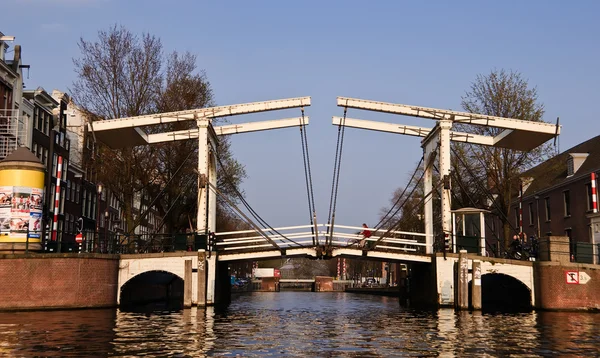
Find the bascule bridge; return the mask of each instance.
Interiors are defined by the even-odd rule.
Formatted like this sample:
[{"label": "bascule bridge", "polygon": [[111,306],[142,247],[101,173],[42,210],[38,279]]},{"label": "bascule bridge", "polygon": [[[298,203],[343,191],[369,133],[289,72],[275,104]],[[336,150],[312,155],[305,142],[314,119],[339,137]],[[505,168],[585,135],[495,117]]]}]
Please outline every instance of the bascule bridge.
[{"label": "bascule bridge", "polygon": [[[362,247],[357,244],[361,237],[356,234],[356,227],[336,224],[334,215],[325,223],[319,223],[314,209],[314,199],[309,194],[309,202],[313,215],[310,225],[275,228],[265,225],[252,224],[252,230],[231,232],[216,232],[216,198],[220,193],[217,183],[217,158],[219,136],[300,126],[304,145],[306,141],[305,127],[310,121],[304,110],[311,105],[311,97],[303,97],[241,104],[92,122],[90,127],[97,139],[112,148],[146,145],[183,140],[198,140],[198,207],[196,219],[196,234],[204,237],[207,242],[206,249],[191,253],[128,255],[121,257],[119,280],[120,289],[133,278],[150,271],[163,271],[185,280],[185,304],[213,305],[228,293],[229,278],[227,267],[229,262],[287,257],[307,257],[317,259],[340,257],[363,257],[367,259],[415,264],[417,268],[416,273],[422,288],[419,296],[436,304],[451,305],[462,295],[455,290],[454,267],[457,261],[464,270],[460,280],[474,282],[477,274],[504,274],[518,281],[532,293],[534,289],[533,270],[531,263],[500,262],[485,257],[485,246],[483,237],[478,255],[467,258],[448,251],[444,255],[434,250],[433,202],[431,193],[438,188],[441,192],[441,216],[443,232],[450,248],[454,247],[452,234],[450,168],[450,142],[454,141],[519,150],[531,150],[559,134],[560,127],[549,124],[431,108],[338,97],[337,105],[344,108],[344,117],[333,117],[333,124],[338,126],[338,143],[345,127],[422,137],[422,143],[425,172],[424,179],[425,233],[403,231],[395,227],[375,227],[369,244]],[[355,119],[345,116],[348,108],[430,119],[435,121],[435,126],[428,128]],[[215,125],[215,118],[294,108],[300,109],[299,117],[239,124]],[[193,129],[170,132],[149,134],[143,129],[150,126],[185,121],[196,124]],[[451,128],[458,123],[501,128],[499,135],[489,136],[455,131]],[[433,183],[433,166],[437,160],[441,179],[439,183]],[[334,176],[339,178],[339,165],[335,165]],[[468,273],[467,266],[472,267],[472,272]]]}]

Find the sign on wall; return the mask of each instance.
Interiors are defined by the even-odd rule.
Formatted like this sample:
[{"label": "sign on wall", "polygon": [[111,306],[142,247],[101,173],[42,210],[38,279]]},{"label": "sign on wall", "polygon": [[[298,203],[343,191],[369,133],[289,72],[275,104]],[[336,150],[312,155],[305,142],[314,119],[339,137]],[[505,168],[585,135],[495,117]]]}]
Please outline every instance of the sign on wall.
[{"label": "sign on wall", "polygon": [[569,284],[579,284],[579,272],[577,271],[566,271],[566,283]]},{"label": "sign on wall", "polygon": [[582,284],[584,285],[588,283],[591,279],[591,278],[586,272],[580,271],[566,271],[566,283],[569,284]]}]

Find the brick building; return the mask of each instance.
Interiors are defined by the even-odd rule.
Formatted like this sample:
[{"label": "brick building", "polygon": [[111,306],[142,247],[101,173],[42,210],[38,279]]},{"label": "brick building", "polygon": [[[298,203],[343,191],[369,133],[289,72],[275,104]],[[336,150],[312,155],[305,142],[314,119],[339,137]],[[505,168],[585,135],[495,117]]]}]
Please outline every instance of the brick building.
[{"label": "brick building", "polygon": [[[522,218],[523,232],[526,237],[565,236],[570,237],[570,246],[569,250],[573,261],[593,263],[594,257],[593,253],[597,248],[592,247],[593,237],[592,229],[593,203],[591,173],[600,173],[600,136],[596,136],[571,148],[556,156],[523,173],[521,177],[523,185],[522,210]],[[512,214],[511,223],[518,229],[520,224],[519,209],[519,201],[515,200],[511,210]],[[495,227],[501,227],[496,222]]]}]

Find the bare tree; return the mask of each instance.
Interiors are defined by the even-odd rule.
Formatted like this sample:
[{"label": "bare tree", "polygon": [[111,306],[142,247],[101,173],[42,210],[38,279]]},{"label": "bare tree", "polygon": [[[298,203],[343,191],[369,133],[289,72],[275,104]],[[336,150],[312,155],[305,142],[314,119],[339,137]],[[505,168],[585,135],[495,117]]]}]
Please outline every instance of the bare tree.
[{"label": "bare tree", "polygon": [[[141,115],[155,112],[162,81],[162,44],[159,39],[148,34],[138,37],[126,29],[115,25],[107,31],[99,31],[97,40],[93,42],[81,38],[78,44],[81,52],[81,57],[74,60],[75,73],[79,76],[73,85],[72,91],[76,102],[88,115],[93,120],[100,120]],[[99,145],[94,160],[88,165],[93,165],[98,180],[103,182],[117,196],[124,211],[127,228],[134,230],[134,197],[156,180],[155,173],[147,168],[156,167],[156,159],[151,148],[129,148],[114,150]]]},{"label": "bare tree", "polygon": [[[78,105],[94,120],[119,118],[206,107],[214,104],[212,90],[204,72],[197,70],[196,57],[189,53],[181,54],[174,52],[165,58],[161,40],[149,34],[137,36],[122,26],[115,26],[99,32],[96,41],[88,41],[81,38],[78,44],[81,52],[81,57],[73,60],[78,77],[71,90]],[[188,214],[197,210],[197,141],[192,140],[158,145],[113,150],[100,144],[91,162],[97,177],[90,179],[101,181],[117,196],[123,210],[128,230],[132,232],[146,214],[133,205],[141,202],[133,199],[146,192],[165,217],[165,224],[170,231],[176,231],[189,226],[190,218]],[[219,169],[219,178],[228,178],[227,184],[220,180],[218,184],[235,201],[234,193],[245,176],[244,167],[233,158],[227,139],[221,137],[218,155],[226,170],[227,176]],[[150,131],[174,131],[194,128],[197,124],[190,121],[146,128]],[[229,215],[220,215],[221,220],[231,219],[234,225],[240,224]],[[220,212],[230,213],[222,208]]]},{"label": "bare tree", "polygon": [[[495,213],[503,223],[504,243],[508,245],[511,237],[510,206],[518,190],[520,173],[549,158],[553,153],[549,143],[527,152],[478,145],[453,143],[453,149],[456,155],[452,162],[453,168],[453,191],[464,206],[484,206],[490,202]],[[494,70],[486,75],[478,75],[469,89],[462,98],[462,106],[467,112],[539,122],[543,121],[544,107],[538,100],[537,88],[529,86],[528,82],[518,71]],[[490,127],[467,125],[454,125],[459,129],[474,133],[494,136],[500,133],[502,129]]]}]

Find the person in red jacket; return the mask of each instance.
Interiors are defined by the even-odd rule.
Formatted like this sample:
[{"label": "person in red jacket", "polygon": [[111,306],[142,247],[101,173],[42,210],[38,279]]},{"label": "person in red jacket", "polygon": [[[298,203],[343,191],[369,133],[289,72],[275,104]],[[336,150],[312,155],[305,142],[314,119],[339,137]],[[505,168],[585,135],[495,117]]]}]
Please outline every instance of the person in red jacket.
[{"label": "person in red jacket", "polygon": [[362,227],[363,225],[363,230],[362,232],[363,238],[361,241],[360,247],[364,248],[366,244],[367,240],[367,239],[371,237],[371,232],[368,228],[367,224],[363,222]]}]

